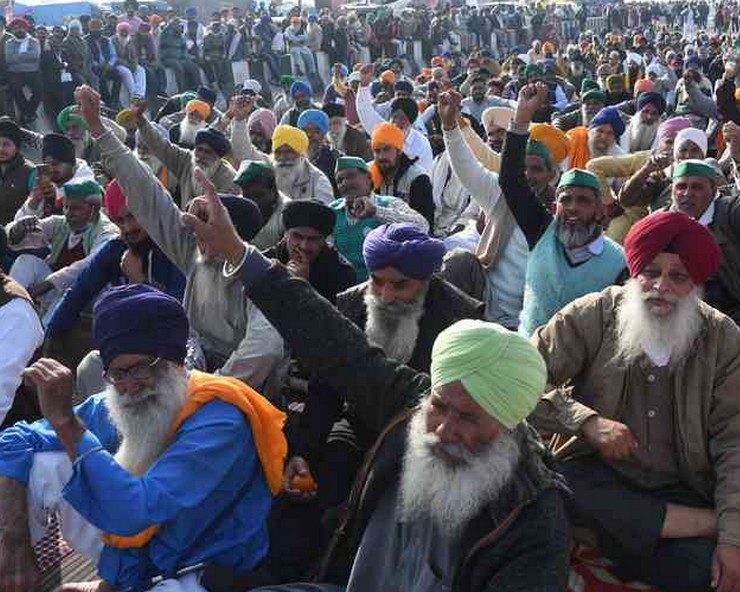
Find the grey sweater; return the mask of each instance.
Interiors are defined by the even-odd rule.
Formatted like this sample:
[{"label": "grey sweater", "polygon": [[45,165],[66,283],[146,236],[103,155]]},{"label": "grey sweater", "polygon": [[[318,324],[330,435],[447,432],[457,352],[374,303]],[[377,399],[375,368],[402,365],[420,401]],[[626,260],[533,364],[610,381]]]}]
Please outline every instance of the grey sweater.
[{"label": "grey sweater", "polygon": [[[11,38],[6,42],[5,51],[5,57],[7,68],[9,72],[39,72],[39,67],[41,50],[39,41],[29,36],[24,39]],[[20,51],[24,44],[26,44],[25,51]]]}]

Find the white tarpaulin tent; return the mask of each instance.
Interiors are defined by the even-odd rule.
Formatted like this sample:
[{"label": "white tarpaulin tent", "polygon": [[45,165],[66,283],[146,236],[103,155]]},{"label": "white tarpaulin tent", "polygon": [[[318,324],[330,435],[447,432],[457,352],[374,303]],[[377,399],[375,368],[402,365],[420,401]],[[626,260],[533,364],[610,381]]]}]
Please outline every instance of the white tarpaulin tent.
[{"label": "white tarpaulin tent", "polygon": [[17,16],[32,15],[36,24],[53,25],[61,25],[68,21],[71,17],[77,17],[84,14],[88,15],[99,14],[98,3],[96,2],[73,0],[16,0],[11,4],[13,16]]}]

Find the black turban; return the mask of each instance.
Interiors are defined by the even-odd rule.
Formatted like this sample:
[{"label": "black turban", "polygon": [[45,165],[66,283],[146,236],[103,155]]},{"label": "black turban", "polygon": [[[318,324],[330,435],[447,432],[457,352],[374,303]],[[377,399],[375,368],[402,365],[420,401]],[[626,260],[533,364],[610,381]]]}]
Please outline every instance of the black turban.
[{"label": "black turban", "polygon": [[282,215],[284,225],[287,230],[298,227],[307,227],[315,229],[325,237],[329,236],[333,231],[336,219],[335,213],[331,208],[316,200],[303,200],[301,201],[293,201],[288,204],[283,211]]}]

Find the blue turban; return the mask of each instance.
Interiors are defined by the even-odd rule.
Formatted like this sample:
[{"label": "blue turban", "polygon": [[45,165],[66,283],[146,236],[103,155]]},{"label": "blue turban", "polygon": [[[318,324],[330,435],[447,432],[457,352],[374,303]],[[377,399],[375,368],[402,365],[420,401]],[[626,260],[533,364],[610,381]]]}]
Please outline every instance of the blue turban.
[{"label": "blue turban", "polygon": [[616,107],[610,106],[601,109],[593,118],[589,124],[589,130],[602,125],[610,125],[614,131],[614,133],[617,138],[623,134],[625,130],[625,125]]},{"label": "blue turban", "polygon": [[639,93],[637,100],[637,110],[640,111],[648,104],[652,104],[661,115],[664,112],[666,107],[666,103],[663,97],[660,93],[649,91]]},{"label": "blue turban", "polygon": [[698,56],[692,55],[685,60],[684,65],[685,69],[693,68],[697,68],[697,69],[701,67],[701,62]]},{"label": "blue turban", "polygon": [[182,364],[186,355],[186,347],[189,331],[188,321],[181,303],[174,298],[150,286],[143,284],[130,284],[112,288],[104,292],[94,306],[93,337],[95,345],[99,350],[105,369],[118,356],[122,354],[150,355]]},{"label": "blue turban", "polygon": [[293,99],[299,92],[308,97],[311,97],[312,94],[309,86],[306,82],[300,81],[296,81],[291,84],[290,90],[290,94]]},{"label": "blue turban", "polygon": [[305,127],[310,124],[316,126],[324,135],[328,132],[329,126],[329,119],[327,114],[320,110],[316,109],[307,109],[301,113],[297,121],[297,127],[300,129],[305,131]]},{"label": "blue turban", "polygon": [[216,154],[220,157],[222,157],[229,153],[231,146],[230,142],[223,133],[216,129],[208,127],[200,130],[197,132],[195,140],[195,145],[201,144],[205,144],[211,147]]},{"label": "blue turban", "polygon": [[340,72],[343,78],[345,78],[349,75],[349,71],[347,66],[343,64],[339,63],[341,64],[337,64],[340,66]]},{"label": "blue turban", "polygon": [[436,271],[440,268],[446,249],[443,241],[432,238],[411,224],[403,224],[395,223],[380,226],[370,232],[365,239],[363,247],[363,255],[366,265],[370,272],[389,267],[395,268],[406,277],[419,280],[426,280]]}]

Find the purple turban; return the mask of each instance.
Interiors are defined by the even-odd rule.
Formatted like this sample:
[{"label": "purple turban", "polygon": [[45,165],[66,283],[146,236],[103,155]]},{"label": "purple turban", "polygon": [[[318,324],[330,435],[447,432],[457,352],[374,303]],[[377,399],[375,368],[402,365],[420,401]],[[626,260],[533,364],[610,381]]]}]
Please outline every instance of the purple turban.
[{"label": "purple turban", "polygon": [[660,125],[657,132],[657,138],[660,143],[666,139],[675,139],[675,136],[682,130],[693,126],[688,118],[681,116],[668,119],[662,123]]},{"label": "purple turban", "polygon": [[395,223],[381,226],[371,231],[365,239],[363,247],[363,254],[366,265],[370,272],[389,267],[393,267],[405,276],[419,280],[426,280],[436,271],[440,268],[446,249],[443,241],[432,238],[411,224],[399,224]]},{"label": "purple turban", "polygon": [[105,369],[118,356],[122,354],[152,355],[167,360],[179,363],[184,362],[189,329],[188,321],[181,303],[172,297],[145,284],[130,284],[112,288],[103,293],[94,306],[93,337],[95,345],[99,350]]},{"label": "purple turban", "polygon": [[601,109],[593,118],[589,124],[589,130],[602,125],[609,125],[612,127],[615,137],[619,138],[625,131],[625,125],[618,110],[614,106],[609,106]]}]

